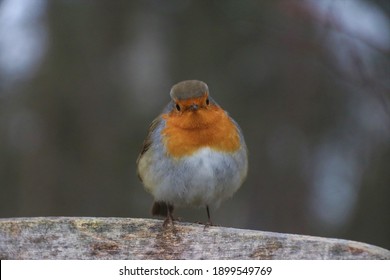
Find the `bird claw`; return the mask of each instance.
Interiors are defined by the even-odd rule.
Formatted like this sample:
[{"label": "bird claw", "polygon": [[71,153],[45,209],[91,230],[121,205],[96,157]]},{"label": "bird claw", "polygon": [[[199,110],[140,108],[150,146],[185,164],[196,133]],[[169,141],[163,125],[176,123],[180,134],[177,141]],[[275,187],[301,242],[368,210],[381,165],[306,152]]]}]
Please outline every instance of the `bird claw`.
[{"label": "bird claw", "polygon": [[174,222],[176,221],[180,222],[181,220],[181,218],[180,217],[174,218],[172,217],[174,216],[169,215],[171,216],[167,216],[164,221],[162,226],[164,227],[162,228],[167,228],[167,227],[170,223],[172,226],[173,228],[174,226]]},{"label": "bird claw", "polygon": [[193,222],[200,225],[204,225],[204,231],[208,228],[212,226],[219,226],[215,224],[214,224],[210,221],[206,222],[206,223],[198,221]]},{"label": "bird claw", "polygon": [[204,225],[203,231],[204,231],[208,228],[212,226],[214,226],[214,224],[210,221],[208,222]]}]

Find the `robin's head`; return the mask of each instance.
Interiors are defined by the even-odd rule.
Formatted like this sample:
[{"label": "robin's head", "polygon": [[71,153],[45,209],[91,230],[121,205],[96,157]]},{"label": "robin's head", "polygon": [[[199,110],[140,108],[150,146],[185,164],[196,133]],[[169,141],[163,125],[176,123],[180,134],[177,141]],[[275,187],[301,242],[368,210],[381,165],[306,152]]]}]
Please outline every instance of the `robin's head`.
[{"label": "robin's head", "polygon": [[203,82],[195,80],[183,81],[173,86],[170,93],[172,100],[162,117],[164,121],[161,133],[168,152],[171,156],[178,157],[189,155],[203,147],[209,147],[219,151],[230,152],[236,151],[240,146],[240,140],[239,131],[234,122],[224,110],[213,101],[209,94],[207,85]]},{"label": "robin's head", "polygon": [[182,113],[187,112],[194,112],[200,109],[204,109],[208,107],[210,103],[209,97],[209,93],[207,84],[201,81],[195,80],[189,80],[180,82],[173,86],[171,90],[170,95],[172,99],[175,104],[175,108],[177,111]]}]

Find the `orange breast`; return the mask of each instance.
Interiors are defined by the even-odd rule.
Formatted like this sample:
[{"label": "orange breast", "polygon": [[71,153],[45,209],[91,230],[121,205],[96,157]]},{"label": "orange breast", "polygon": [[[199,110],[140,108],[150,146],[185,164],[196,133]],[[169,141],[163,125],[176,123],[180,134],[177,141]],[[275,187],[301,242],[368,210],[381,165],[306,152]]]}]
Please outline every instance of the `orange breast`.
[{"label": "orange breast", "polygon": [[233,152],[240,148],[240,139],[237,128],[222,109],[216,106],[212,106],[195,111],[189,111],[181,113],[175,112],[171,112],[162,116],[166,122],[166,126],[162,132],[164,143],[167,149],[168,153],[174,157],[178,157],[190,155],[200,148],[209,147],[222,152]]}]

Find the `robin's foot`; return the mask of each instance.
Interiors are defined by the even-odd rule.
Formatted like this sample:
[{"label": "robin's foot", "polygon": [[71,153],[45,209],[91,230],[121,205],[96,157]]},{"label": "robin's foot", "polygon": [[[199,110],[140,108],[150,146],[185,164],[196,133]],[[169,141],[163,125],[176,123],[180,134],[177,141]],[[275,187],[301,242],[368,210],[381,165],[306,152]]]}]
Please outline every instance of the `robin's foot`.
[{"label": "robin's foot", "polygon": [[208,228],[212,226],[216,226],[210,221],[208,221],[204,226],[204,230],[203,228],[204,231]]},{"label": "robin's foot", "polygon": [[209,207],[210,206],[206,205],[206,209],[208,218],[208,222],[205,224],[204,229],[205,231],[206,229],[207,228],[211,226],[215,226],[214,225],[211,220],[211,216],[210,214]]},{"label": "robin's foot", "polygon": [[163,223],[163,228],[166,228],[170,223],[172,226],[173,229],[174,227],[174,220],[176,219],[174,219],[172,214],[173,210],[173,205],[167,204],[167,209],[166,218]]},{"label": "robin's foot", "polygon": [[177,222],[175,221],[180,222],[182,220],[181,217],[174,218],[171,214],[170,218],[168,215],[165,219],[163,223],[163,227],[165,228],[166,227],[170,224],[173,226],[174,226],[174,222]]},{"label": "robin's foot", "polygon": [[174,219],[170,218],[172,217],[168,217],[164,220],[163,224],[163,228],[167,228],[169,224],[171,224],[173,228],[174,226]]},{"label": "robin's foot", "polygon": [[212,226],[215,227],[221,226],[216,224],[215,224],[210,221],[209,221],[205,223],[200,221],[196,221],[194,222],[195,224],[204,225],[204,230],[205,230],[210,227]]}]

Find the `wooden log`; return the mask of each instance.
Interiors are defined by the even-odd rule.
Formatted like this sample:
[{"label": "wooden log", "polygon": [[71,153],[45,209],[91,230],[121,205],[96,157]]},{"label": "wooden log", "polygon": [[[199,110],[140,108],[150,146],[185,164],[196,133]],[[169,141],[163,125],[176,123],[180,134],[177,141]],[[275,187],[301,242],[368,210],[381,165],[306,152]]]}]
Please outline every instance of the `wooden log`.
[{"label": "wooden log", "polygon": [[205,229],[203,225],[176,222],[174,227],[170,226],[164,229],[161,220],[126,218],[51,217],[37,217],[33,218],[14,218],[0,219],[0,259],[128,259],[281,259],[390,259],[390,251],[385,249],[363,243],[345,240],[298,235],[220,227],[213,226]]}]

